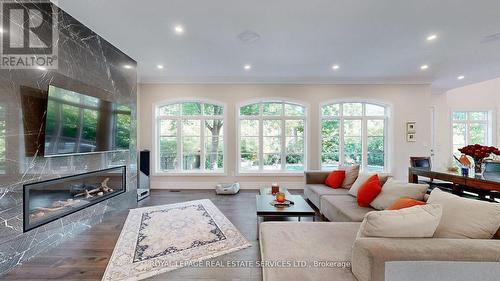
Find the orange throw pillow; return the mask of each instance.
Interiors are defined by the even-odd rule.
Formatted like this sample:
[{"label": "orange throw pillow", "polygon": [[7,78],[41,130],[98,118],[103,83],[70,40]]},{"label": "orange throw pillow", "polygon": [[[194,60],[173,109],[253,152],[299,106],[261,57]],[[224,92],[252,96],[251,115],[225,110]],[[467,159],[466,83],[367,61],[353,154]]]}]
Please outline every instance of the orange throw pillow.
[{"label": "orange throw pillow", "polygon": [[378,175],[374,174],[376,175],[371,176],[359,189],[357,195],[357,202],[360,207],[369,207],[371,202],[379,195],[382,189]]},{"label": "orange throw pillow", "polygon": [[335,170],[330,173],[325,180],[324,184],[335,189],[339,188],[341,187],[345,177],[345,173],[346,174],[344,170]]},{"label": "orange throw pillow", "polygon": [[405,208],[407,208],[420,205],[426,205],[426,202],[421,201],[409,198],[401,198],[397,200],[386,210],[397,210]]}]

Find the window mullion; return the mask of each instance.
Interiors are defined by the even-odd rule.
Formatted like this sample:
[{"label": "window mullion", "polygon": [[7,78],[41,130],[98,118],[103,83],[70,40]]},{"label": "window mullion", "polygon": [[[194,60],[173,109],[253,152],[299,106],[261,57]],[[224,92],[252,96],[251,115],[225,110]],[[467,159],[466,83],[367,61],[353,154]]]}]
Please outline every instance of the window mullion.
[{"label": "window mullion", "polygon": [[344,120],[342,116],[341,118],[339,118],[339,159],[339,166],[344,165]]},{"label": "window mullion", "polygon": [[280,134],[281,140],[281,170],[284,171],[286,170],[286,142],[285,123],[285,117],[282,117],[281,122],[281,130]]},{"label": "window mullion", "polygon": [[[205,120],[203,117],[200,121],[200,164],[200,169],[201,171],[205,171],[206,152],[205,149],[205,129],[204,131],[205,125]],[[202,109],[203,111],[203,106]]]},{"label": "window mullion", "polygon": [[259,119],[259,171],[263,171],[263,164],[264,160],[263,149],[263,120],[262,115]]},{"label": "window mullion", "polygon": [[182,171],[183,169],[183,161],[184,163],[183,155],[182,150],[183,152],[183,134],[182,125],[183,127],[182,117],[178,117],[180,118],[176,118],[177,126],[178,141],[179,145],[177,147],[177,156],[178,154],[177,168],[176,166],[177,171]]},{"label": "window mullion", "polygon": [[367,171],[368,169],[368,150],[367,145],[368,141],[367,124],[368,119],[366,117],[362,117],[361,122],[361,129],[362,149],[362,159],[361,163],[362,163],[363,170]]}]

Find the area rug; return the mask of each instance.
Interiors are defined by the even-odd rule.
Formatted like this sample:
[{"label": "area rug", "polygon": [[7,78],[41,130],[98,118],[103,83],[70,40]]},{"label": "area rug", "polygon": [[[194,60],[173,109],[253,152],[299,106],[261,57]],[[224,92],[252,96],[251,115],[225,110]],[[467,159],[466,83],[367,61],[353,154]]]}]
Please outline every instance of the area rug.
[{"label": "area rug", "polygon": [[242,249],[251,245],[244,237],[210,200],[205,199],[175,204],[132,209],[129,213],[106,269],[102,280],[138,280],[183,267],[194,262],[198,262]]}]

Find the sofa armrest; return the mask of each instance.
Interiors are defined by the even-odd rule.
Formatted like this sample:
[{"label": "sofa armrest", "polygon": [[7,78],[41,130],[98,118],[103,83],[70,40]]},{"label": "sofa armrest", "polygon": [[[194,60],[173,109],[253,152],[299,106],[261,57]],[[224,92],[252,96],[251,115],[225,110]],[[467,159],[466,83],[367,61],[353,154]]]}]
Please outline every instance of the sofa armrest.
[{"label": "sofa armrest", "polygon": [[306,171],[305,174],[305,184],[323,184],[326,178],[330,173],[331,172],[325,171]]},{"label": "sofa armrest", "polygon": [[392,261],[455,261],[490,262],[500,262],[500,241],[493,239],[455,239],[433,238],[418,238],[413,239],[393,238],[358,238],[353,245],[352,260],[352,272],[359,281],[383,281],[385,278],[385,262]]}]

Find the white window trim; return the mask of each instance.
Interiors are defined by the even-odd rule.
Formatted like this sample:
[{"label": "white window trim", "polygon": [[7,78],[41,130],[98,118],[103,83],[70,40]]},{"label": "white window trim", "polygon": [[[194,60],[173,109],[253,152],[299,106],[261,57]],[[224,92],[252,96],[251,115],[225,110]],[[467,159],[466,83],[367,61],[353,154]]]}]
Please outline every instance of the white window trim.
[{"label": "white window trim", "polygon": [[[451,145],[450,146],[451,153],[454,153],[453,149],[454,145],[453,138],[453,126],[455,123],[462,124],[466,124],[466,131],[465,133],[466,137],[465,142],[465,146],[470,145],[470,141],[469,128],[470,124],[486,124],[487,130],[486,136],[487,144],[484,144],[489,146],[493,145],[495,136],[494,115],[495,117],[494,110],[488,109],[471,109],[455,108],[450,111],[449,117],[450,115],[450,141]],[[469,120],[469,112],[487,112],[487,120]],[[467,112],[467,120],[454,120],[452,115],[456,112]]]},{"label": "white window trim", "polygon": [[[362,120],[362,162],[360,166],[361,171],[367,171],[367,157],[363,156],[367,154],[368,133],[364,134],[367,130],[366,125],[368,120],[384,120],[384,168],[382,173],[391,173],[391,160],[392,152],[389,145],[392,141],[392,119],[391,121],[392,105],[372,100],[360,99],[340,99],[321,103],[318,110],[319,119],[318,128],[319,132],[318,145],[318,151],[319,155],[318,159],[319,165],[319,170],[328,171],[331,169],[323,168],[322,157],[322,124],[323,120],[339,120],[339,166],[343,166],[344,157],[343,148],[344,136],[343,138],[344,125],[343,120]],[[343,116],[343,103],[362,103],[362,116]],[[365,116],[366,104],[380,106],[385,108],[385,116]],[[324,106],[334,104],[340,104],[339,116],[322,116],[322,107]]]},{"label": "white window trim", "polygon": [[[269,98],[267,99],[262,99],[247,101],[237,104],[235,112],[236,130],[237,128],[236,151],[236,176],[302,176],[307,169],[308,165],[308,157],[309,129],[309,104],[302,102],[302,101],[278,98]],[[263,120],[281,120],[281,130],[282,134],[281,145],[281,154],[282,158],[281,165],[281,170],[263,170],[263,163],[259,162],[259,170],[255,170],[245,171],[241,169],[241,147],[240,143],[241,135],[241,120],[259,120],[259,144],[263,144]],[[286,157],[282,157],[286,154],[286,149],[282,149],[286,146],[285,125],[285,120],[303,120],[305,125],[304,134],[304,156],[303,160],[304,166],[304,171],[286,171]],[[262,116],[262,107],[259,108],[259,116],[240,116],[240,109],[244,106],[258,103],[283,103],[283,115],[279,116]],[[304,116],[284,116],[284,104],[298,105],[304,107]],[[259,145],[259,158],[263,160],[263,145]]]},{"label": "white window trim", "polygon": [[[189,98],[184,99],[174,99],[153,103],[152,107],[153,141],[152,155],[153,167],[153,176],[227,176],[227,159],[228,155],[227,146],[227,104],[219,101],[209,99]],[[204,162],[205,157],[204,152],[205,149],[204,144],[204,126],[201,126],[201,133],[200,137],[201,145],[200,150],[201,156],[200,161],[200,165],[203,169],[192,171],[185,171],[181,170],[182,166],[182,157],[181,158],[177,165],[176,170],[168,171],[161,171],[159,163],[159,146],[160,124],[159,120],[213,120],[214,118],[219,119],[223,119],[224,128],[224,133],[222,137],[224,145],[223,156],[223,164],[224,166],[222,171],[218,171],[204,170]],[[223,107],[223,116],[191,116],[184,115],[168,117],[166,116],[158,116],[158,111],[160,107],[172,104],[183,103],[186,102],[194,102],[218,105]],[[178,126],[177,130],[177,139],[182,140],[182,133],[181,130],[182,126]],[[177,155],[183,156],[182,155],[182,141],[180,141],[180,145],[177,146]]]}]

